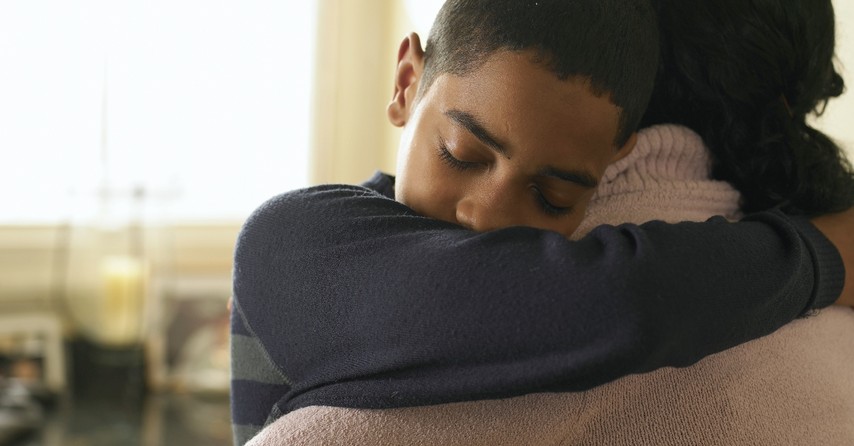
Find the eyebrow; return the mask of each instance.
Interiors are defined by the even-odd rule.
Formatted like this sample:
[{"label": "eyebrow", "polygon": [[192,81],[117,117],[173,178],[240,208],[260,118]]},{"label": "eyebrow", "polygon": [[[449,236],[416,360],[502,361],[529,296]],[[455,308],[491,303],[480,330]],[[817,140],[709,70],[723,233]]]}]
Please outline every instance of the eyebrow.
[{"label": "eyebrow", "polygon": [[551,167],[547,167],[538,172],[542,176],[556,178],[565,181],[574,183],[589,189],[595,188],[598,186],[599,182],[597,178],[589,173],[581,170],[564,170]]},{"label": "eyebrow", "polygon": [[476,117],[469,113],[455,109],[452,109],[445,112],[444,114],[458,124],[465,128],[484,144],[509,159],[510,157],[507,148],[494,137],[480,122]]},{"label": "eyebrow", "polygon": [[[466,129],[484,144],[509,159],[510,158],[508,149],[493,136],[480,122],[476,117],[469,113],[456,109],[452,109],[443,113],[448,117],[459,125]],[[564,170],[549,166],[541,170],[537,173],[542,176],[554,178],[576,184],[589,189],[596,188],[599,183],[598,179],[588,172],[580,170]]]}]

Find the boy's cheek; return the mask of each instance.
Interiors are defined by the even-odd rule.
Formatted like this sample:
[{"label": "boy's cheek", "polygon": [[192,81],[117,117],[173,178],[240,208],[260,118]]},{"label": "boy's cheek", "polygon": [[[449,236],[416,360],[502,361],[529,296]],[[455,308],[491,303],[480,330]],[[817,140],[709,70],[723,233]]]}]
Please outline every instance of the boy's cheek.
[{"label": "boy's cheek", "polygon": [[407,205],[420,215],[457,224],[456,223],[455,212],[455,202],[446,191],[430,186],[416,188],[403,195],[399,201]]},{"label": "boy's cheek", "polygon": [[417,143],[412,145],[407,154],[407,158],[401,167],[396,183],[396,200],[410,207],[420,215],[449,222],[456,223],[455,215],[456,195],[457,186],[447,174],[447,168],[442,165],[437,156],[432,156],[428,147]]},{"label": "boy's cheek", "polygon": [[456,223],[455,212],[456,203],[454,189],[451,183],[445,181],[439,172],[426,166],[422,168],[409,171],[403,177],[404,182],[399,182],[396,189],[396,199],[411,208],[420,215],[449,222]]}]

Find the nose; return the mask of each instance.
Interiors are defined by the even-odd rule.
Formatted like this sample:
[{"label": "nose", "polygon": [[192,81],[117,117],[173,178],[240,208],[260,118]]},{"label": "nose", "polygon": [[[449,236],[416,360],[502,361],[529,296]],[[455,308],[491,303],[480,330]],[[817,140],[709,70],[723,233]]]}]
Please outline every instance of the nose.
[{"label": "nose", "polygon": [[504,196],[497,191],[486,191],[481,193],[473,193],[461,199],[456,205],[456,220],[461,225],[477,232],[483,232],[523,224],[516,219],[516,215],[509,203],[511,198]]}]

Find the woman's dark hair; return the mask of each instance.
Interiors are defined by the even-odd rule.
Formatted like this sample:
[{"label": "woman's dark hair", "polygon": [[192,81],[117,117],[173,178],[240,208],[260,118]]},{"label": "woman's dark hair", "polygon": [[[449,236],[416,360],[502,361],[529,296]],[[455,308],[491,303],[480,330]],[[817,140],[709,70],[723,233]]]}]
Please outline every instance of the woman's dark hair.
[{"label": "woman's dark hair", "polygon": [[653,96],[641,126],[665,123],[682,124],[700,133],[714,158],[713,177],[732,183],[743,195],[742,210],[751,212],[778,206],[790,213],[813,215],[844,210],[854,205],[854,172],[843,151],[827,136],[810,126],[806,118],[814,112],[821,114],[830,98],[839,96],[844,90],[843,80],[834,68],[835,20],[831,0],[718,0],[712,1],[654,0],[658,10],[662,48],[660,67]]},{"label": "woman's dark hair", "polygon": [[517,51],[536,50],[537,60],[563,80],[577,76],[587,81],[593,94],[608,97],[621,111],[616,145],[621,147],[637,128],[647,106],[658,65],[658,33],[654,11],[646,0],[447,0],[441,9],[430,32],[425,51],[425,67],[421,82],[420,94],[428,90],[435,78],[444,73],[464,75],[481,66],[493,53],[503,50]]}]

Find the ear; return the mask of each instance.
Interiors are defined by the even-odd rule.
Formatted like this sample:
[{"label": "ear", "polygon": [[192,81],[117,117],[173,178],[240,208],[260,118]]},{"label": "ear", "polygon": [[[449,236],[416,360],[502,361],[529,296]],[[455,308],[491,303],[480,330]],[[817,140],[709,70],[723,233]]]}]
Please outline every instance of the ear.
[{"label": "ear", "polygon": [[611,161],[613,163],[622,159],[629,155],[634,149],[638,139],[637,132],[633,132],[627,140],[625,144],[621,147],[617,151]]},{"label": "ear", "polygon": [[394,78],[394,91],[392,99],[388,106],[387,111],[389,122],[398,127],[404,126],[409,119],[413,109],[419,83],[424,67],[424,55],[419,36],[415,33],[410,33],[402,42],[399,49],[397,59],[397,66]]}]

